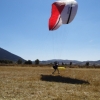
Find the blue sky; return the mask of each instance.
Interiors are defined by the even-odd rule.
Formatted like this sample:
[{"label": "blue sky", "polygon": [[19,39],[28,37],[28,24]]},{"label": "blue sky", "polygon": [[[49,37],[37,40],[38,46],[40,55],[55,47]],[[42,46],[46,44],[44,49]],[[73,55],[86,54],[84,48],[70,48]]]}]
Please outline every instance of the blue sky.
[{"label": "blue sky", "polygon": [[67,25],[63,25],[57,30],[53,31],[49,31],[48,28],[48,20],[51,14],[51,4],[56,1],[54,0],[0,0],[0,47],[13,53],[27,60],[33,60],[37,59],[41,60],[58,59],[62,59],[77,60],[81,61],[90,60],[100,60],[100,10],[99,12],[100,6],[100,0],[77,0],[78,4],[79,5],[77,14],[73,22]]}]

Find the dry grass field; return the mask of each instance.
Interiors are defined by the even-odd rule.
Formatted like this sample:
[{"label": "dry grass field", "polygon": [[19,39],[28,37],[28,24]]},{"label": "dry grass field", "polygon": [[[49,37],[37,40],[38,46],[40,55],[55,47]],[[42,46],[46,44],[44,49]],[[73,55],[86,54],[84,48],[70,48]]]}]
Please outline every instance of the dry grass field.
[{"label": "dry grass field", "polygon": [[74,68],[66,68],[66,70],[60,70],[60,74],[58,76],[57,72],[55,75],[50,74],[54,71],[53,70],[51,67],[17,67],[19,66],[5,67],[1,66],[0,69],[0,100],[100,100],[100,69],[96,69]]}]

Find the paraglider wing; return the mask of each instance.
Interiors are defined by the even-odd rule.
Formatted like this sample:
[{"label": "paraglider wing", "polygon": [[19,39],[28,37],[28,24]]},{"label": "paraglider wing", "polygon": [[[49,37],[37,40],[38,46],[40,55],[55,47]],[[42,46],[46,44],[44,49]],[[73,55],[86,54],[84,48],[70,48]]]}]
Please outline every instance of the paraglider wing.
[{"label": "paraglider wing", "polygon": [[78,6],[77,2],[74,0],[59,0],[55,2],[52,4],[51,18],[50,16],[49,23],[49,30],[55,30],[59,28],[62,24],[69,24],[74,18],[76,14]]},{"label": "paraglider wing", "polygon": [[74,0],[65,0],[65,4],[66,4],[61,14],[62,22],[64,24],[68,24],[74,20],[72,19],[74,19],[77,12],[78,6],[77,2]]},{"label": "paraglider wing", "polygon": [[61,13],[65,6],[65,4],[59,3],[58,2],[54,2],[52,5],[52,9],[51,16],[49,20],[49,30],[55,30],[59,28],[62,24]]}]

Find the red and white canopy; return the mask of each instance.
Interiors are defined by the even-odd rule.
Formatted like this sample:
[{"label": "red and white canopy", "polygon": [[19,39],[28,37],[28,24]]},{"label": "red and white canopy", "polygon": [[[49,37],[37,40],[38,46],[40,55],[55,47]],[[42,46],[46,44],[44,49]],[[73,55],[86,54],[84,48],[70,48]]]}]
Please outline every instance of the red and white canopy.
[{"label": "red and white canopy", "polygon": [[76,14],[78,6],[77,2],[74,0],[59,0],[55,2],[52,4],[51,18],[50,16],[49,21],[49,30],[55,30],[59,28],[62,24],[69,24],[74,18]]}]

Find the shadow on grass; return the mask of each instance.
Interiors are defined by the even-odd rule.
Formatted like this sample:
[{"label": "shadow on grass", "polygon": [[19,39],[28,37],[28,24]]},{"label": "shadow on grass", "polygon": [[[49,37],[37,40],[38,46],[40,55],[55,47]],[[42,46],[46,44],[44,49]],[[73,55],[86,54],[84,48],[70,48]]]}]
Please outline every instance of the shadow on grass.
[{"label": "shadow on grass", "polygon": [[73,84],[91,84],[87,81],[81,80],[68,77],[63,77],[59,75],[60,76],[47,75],[41,75],[41,80],[43,81],[56,82],[68,83]]}]

